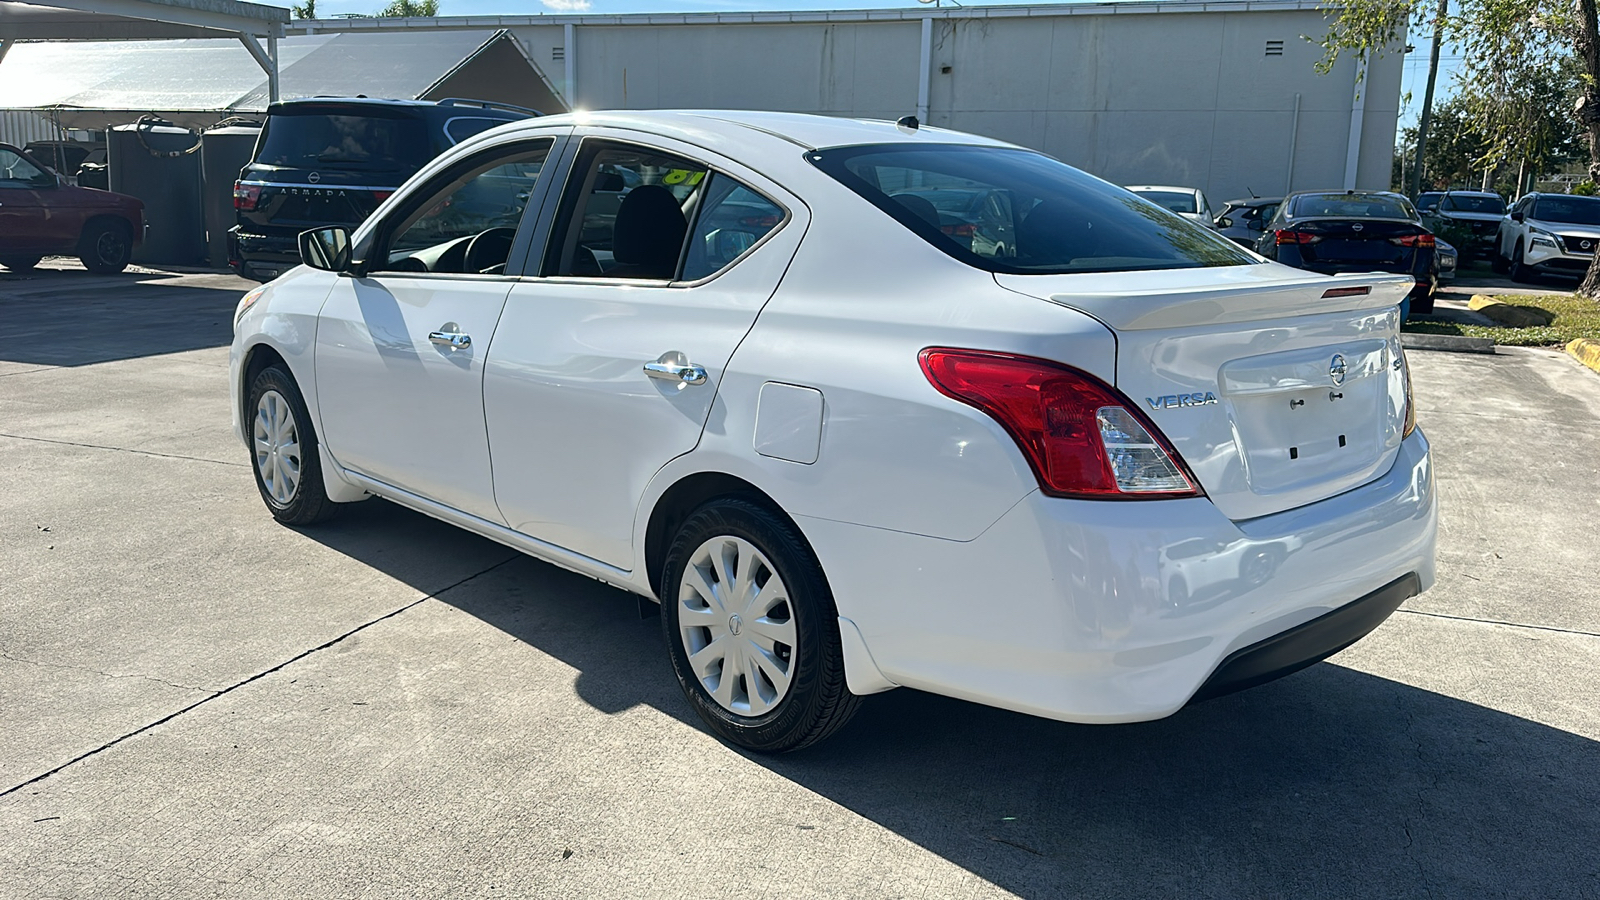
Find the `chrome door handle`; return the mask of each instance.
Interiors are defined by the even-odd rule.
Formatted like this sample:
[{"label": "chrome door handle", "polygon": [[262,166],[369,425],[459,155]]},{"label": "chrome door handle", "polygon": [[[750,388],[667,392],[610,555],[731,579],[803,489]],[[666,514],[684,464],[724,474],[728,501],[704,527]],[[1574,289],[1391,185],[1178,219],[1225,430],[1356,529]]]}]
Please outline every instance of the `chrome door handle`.
[{"label": "chrome door handle", "polygon": [[649,377],[690,385],[704,384],[707,380],[707,374],[704,367],[689,363],[687,357],[679,351],[668,351],[655,361],[643,364],[643,369]]},{"label": "chrome door handle", "polygon": [[432,344],[446,347],[453,351],[469,349],[472,345],[472,341],[469,335],[452,332],[435,331],[429,334],[429,339]]}]

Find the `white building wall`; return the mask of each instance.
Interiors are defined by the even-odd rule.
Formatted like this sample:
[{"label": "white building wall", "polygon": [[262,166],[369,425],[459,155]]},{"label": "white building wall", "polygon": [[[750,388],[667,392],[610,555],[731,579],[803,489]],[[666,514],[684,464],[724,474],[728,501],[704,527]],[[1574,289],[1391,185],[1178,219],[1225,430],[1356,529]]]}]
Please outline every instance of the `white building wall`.
[{"label": "white building wall", "polygon": [[[754,108],[894,119],[917,112],[923,19],[931,20],[928,122],[1035,147],[1113,182],[1187,184],[1205,189],[1215,205],[1233,197],[1345,186],[1356,86],[1356,67],[1346,59],[1325,77],[1312,70],[1320,49],[1301,36],[1322,34],[1327,20],[1317,0],[1225,0],[1218,2],[1076,4],[1051,6],[784,13],[497,17],[421,20],[342,20],[317,24],[318,30],[408,27],[506,27],[575,108]],[[1373,65],[1360,90],[1363,113],[1354,187],[1388,187],[1403,57],[1391,55]],[[1282,41],[1282,55],[1267,56],[1267,41]],[[566,84],[567,56],[572,58],[575,85]]]}]

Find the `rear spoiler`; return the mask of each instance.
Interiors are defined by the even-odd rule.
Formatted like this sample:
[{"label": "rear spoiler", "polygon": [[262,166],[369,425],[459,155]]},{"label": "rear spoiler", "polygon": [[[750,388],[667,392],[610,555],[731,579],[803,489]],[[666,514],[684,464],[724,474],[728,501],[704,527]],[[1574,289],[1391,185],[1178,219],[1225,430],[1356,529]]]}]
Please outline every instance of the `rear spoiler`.
[{"label": "rear spoiler", "polygon": [[545,114],[535,109],[498,102],[464,98],[446,98],[437,101],[437,106],[467,106],[485,109],[491,109],[521,113],[533,117],[539,117]]}]

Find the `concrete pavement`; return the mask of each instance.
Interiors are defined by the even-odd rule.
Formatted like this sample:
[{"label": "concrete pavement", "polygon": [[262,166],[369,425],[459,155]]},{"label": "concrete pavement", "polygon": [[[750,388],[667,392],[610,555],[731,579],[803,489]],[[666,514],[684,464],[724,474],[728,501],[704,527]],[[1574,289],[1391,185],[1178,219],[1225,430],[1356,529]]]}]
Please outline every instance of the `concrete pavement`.
[{"label": "concrete pavement", "polygon": [[225,367],[231,308],[248,283],[211,275],[91,277],[77,272],[0,278],[0,634],[0,860],[0,897],[810,897],[1233,897],[1600,896],[1600,588],[1589,574],[1600,546],[1600,379],[1560,353],[1503,349],[1496,355],[1412,354],[1421,419],[1434,444],[1443,508],[1439,583],[1358,646],[1298,675],[1140,726],[1073,727],[903,690],[870,698],[852,725],[820,748],[772,759],[736,753],[704,734],[674,685],[656,623],[637,621],[632,598],[378,500],[358,505],[332,525],[299,532],[274,525],[257,498],[243,451],[228,432]]}]

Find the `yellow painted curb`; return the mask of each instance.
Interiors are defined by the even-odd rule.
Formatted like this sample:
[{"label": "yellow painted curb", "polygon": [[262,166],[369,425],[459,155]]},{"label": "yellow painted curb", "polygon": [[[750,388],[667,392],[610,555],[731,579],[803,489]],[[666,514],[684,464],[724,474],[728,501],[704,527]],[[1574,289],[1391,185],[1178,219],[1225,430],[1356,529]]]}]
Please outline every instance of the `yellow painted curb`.
[{"label": "yellow painted curb", "polygon": [[1554,320],[1554,315],[1530,308],[1506,304],[1489,295],[1473,295],[1468,302],[1469,309],[1479,312],[1500,324],[1518,328],[1550,325]]},{"label": "yellow painted curb", "polygon": [[1589,368],[1600,374],[1600,343],[1594,340],[1580,338],[1572,341],[1566,345],[1565,349],[1567,353]]}]

